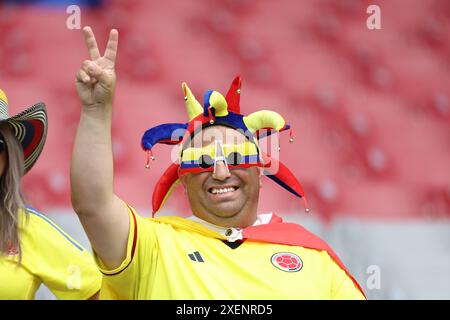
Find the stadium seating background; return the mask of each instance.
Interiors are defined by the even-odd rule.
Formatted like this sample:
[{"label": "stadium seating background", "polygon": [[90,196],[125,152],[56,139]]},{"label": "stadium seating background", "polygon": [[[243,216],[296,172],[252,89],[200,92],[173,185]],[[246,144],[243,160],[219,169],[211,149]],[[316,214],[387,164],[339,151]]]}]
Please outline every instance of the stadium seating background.
[{"label": "stadium seating background", "polygon": [[[450,2],[445,0],[421,1],[312,0],[308,1],[231,0],[193,1],[161,0],[104,1],[100,7],[82,7],[81,24],[92,26],[100,46],[105,46],[109,29],[115,26],[120,33],[117,69],[118,80],[112,132],[115,164],[115,189],[117,194],[145,214],[150,213],[152,189],[170,161],[170,147],[158,146],[153,150],[156,157],[149,171],[144,168],[146,157],[140,146],[140,137],[146,129],[164,122],[185,122],[187,118],[180,83],[186,80],[200,101],[208,88],[225,92],[234,76],[239,73],[243,79],[241,110],[247,114],[265,107],[280,112],[294,128],[295,142],[290,145],[287,134],[281,135],[281,159],[294,173],[303,185],[312,210],[311,216],[307,217],[300,201],[267,179],[261,192],[260,212],[274,211],[291,219],[308,224],[331,243],[363,284],[367,278],[367,265],[381,265],[386,272],[383,289],[367,291],[369,298],[450,298],[450,277],[444,272],[450,265],[449,217],[450,213],[450,80]],[[71,213],[69,175],[71,154],[80,108],[74,85],[75,75],[83,60],[88,58],[81,31],[66,29],[66,6],[0,5],[0,87],[8,94],[12,115],[38,101],[46,102],[49,115],[48,139],[42,155],[33,170],[24,180],[25,195],[32,205],[57,217],[60,212]],[[188,203],[179,188],[168,202],[162,214],[189,215]],[[369,30],[366,25],[367,8],[372,3],[381,7],[382,30]]]}]

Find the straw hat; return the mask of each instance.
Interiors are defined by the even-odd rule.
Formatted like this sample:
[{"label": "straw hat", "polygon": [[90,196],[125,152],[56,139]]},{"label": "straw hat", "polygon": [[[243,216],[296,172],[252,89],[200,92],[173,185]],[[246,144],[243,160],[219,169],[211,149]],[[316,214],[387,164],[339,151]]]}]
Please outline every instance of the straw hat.
[{"label": "straw hat", "polygon": [[22,146],[24,154],[24,158],[25,172],[28,172],[34,164],[42,151],[46,139],[47,131],[47,114],[45,104],[40,102],[32,106],[16,115],[10,117],[8,110],[8,100],[4,92],[0,88],[0,122],[7,122],[11,125],[14,134]]}]

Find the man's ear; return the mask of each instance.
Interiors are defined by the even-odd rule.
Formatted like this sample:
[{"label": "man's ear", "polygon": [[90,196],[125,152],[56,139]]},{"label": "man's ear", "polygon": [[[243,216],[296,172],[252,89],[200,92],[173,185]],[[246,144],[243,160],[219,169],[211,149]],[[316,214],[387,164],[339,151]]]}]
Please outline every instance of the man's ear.
[{"label": "man's ear", "polygon": [[263,168],[258,167],[259,173],[259,188],[262,188],[263,173],[263,171],[264,173]]},{"label": "man's ear", "polygon": [[187,175],[183,175],[179,177],[179,179],[184,188],[186,188],[187,182]]}]

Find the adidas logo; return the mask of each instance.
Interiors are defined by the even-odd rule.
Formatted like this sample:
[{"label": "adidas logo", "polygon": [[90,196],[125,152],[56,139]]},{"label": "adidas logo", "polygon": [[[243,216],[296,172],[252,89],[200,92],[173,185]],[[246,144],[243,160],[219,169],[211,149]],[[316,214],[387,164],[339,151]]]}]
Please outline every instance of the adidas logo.
[{"label": "adidas logo", "polygon": [[189,258],[193,261],[198,262],[204,262],[203,258],[202,257],[198,251],[196,251],[190,254],[188,254]]}]

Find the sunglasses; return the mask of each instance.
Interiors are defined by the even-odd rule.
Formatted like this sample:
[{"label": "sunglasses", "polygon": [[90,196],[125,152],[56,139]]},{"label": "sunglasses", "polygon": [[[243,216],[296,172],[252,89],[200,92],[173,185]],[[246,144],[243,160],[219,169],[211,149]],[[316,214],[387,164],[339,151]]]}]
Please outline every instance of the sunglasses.
[{"label": "sunglasses", "polygon": [[6,149],[6,145],[5,141],[1,138],[0,139],[0,153],[5,151]]},{"label": "sunglasses", "polygon": [[240,144],[222,145],[222,143],[216,140],[216,143],[200,148],[188,148],[182,151],[180,159],[180,173],[187,172],[202,172],[214,170],[215,164],[218,161],[222,161],[232,169],[235,168],[243,168],[253,166],[261,166],[258,148],[255,144],[248,141]]}]

